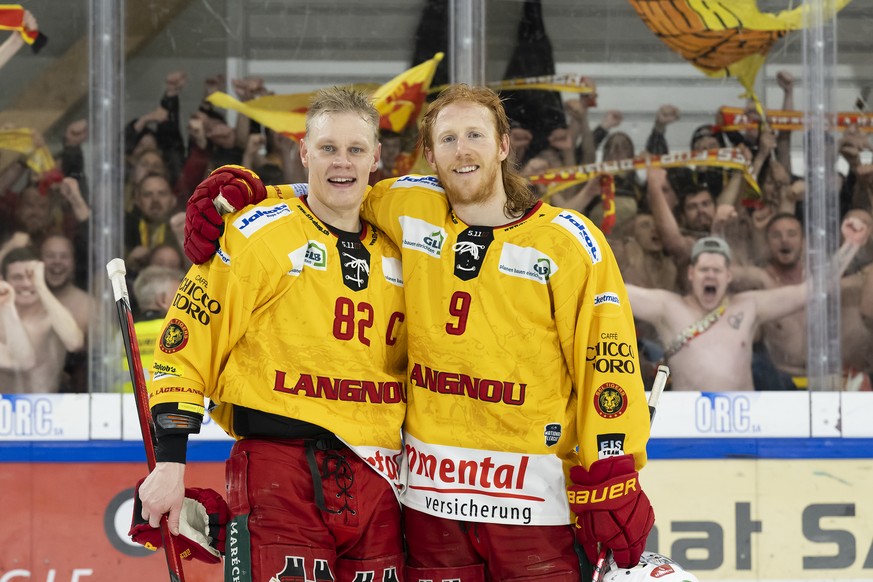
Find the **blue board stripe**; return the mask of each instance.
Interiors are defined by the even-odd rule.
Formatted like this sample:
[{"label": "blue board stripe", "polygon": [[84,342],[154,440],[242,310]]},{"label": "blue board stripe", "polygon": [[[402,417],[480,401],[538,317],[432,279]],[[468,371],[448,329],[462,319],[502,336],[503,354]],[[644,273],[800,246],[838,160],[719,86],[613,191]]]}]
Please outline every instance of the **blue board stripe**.
[{"label": "blue board stripe", "polygon": [[[145,453],[141,442],[133,441],[22,441],[10,442],[0,442],[0,462],[46,462],[59,463],[112,462],[146,462]],[[188,460],[193,462],[204,461],[224,461],[229,455],[233,441],[190,441],[188,447]]]},{"label": "blue board stripe", "polygon": [[[868,459],[873,458],[873,438],[688,438],[684,439],[652,439],[648,444],[649,459]],[[145,462],[145,457],[141,442],[132,441],[0,441],[0,462],[43,462],[50,463],[121,462]],[[214,462],[223,461],[228,457],[232,441],[190,441],[188,448],[188,461]]]}]

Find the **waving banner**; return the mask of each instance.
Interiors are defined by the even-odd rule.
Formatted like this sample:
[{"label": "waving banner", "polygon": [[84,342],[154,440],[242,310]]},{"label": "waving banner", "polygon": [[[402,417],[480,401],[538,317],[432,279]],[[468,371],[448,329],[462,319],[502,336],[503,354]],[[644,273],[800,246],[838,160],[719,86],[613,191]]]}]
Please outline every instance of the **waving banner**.
[{"label": "waving banner", "polygon": [[440,52],[431,59],[420,64],[402,73],[390,81],[379,87],[373,96],[374,103],[381,116],[380,128],[390,130],[396,133],[402,132],[410,122],[416,120],[426,97],[436,69],[445,54]]},{"label": "waving banner", "polygon": [[[486,83],[486,86],[498,92],[513,90],[545,90],[584,94],[592,94],[594,90],[589,77],[571,73],[544,75],[540,76],[510,79]],[[436,93],[448,87],[448,84],[431,88],[430,93]]]},{"label": "waving banner", "polygon": [[24,18],[25,10],[21,4],[0,4],[0,30],[10,30],[17,31],[25,42],[30,45],[34,53],[38,52],[47,42],[47,37],[38,30],[34,29],[32,30],[27,28],[24,23]]},{"label": "waving banner", "polygon": [[[734,107],[721,107],[718,112],[716,120],[716,127],[722,131],[742,131],[758,127],[758,120],[750,118],[745,109]],[[788,110],[768,110],[764,111],[769,127],[775,131],[799,131],[804,129],[804,113],[800,111]],[[854,125],[862,132],[873,132],[873,112],[840,112],[835,114],[835,122],[832,118],[832,129],[843,131]]]},{"label": "waving banner", "polygon": [[[629,0],[645,24],[669,47],[697,68],[712,77],[736,77],[754,99],[752,87],[757,73],[774,43],[790,31],[802,29],[807,4],[777,13],[759,12],[756,0]],[[837,12],[852,0],[829,0],[825,3]]]},{"label": "waving banner", "polygon": [[16,129],[0,130],[0,148],[17,152],[26,155],[26,165],[37,174],[41,175],[55,167],[55,160],[51,153],[34,131],[28,128],[18,128]]},{"label": "waving banner", "polygon": [[[387,129],[399,133],[403,131],[411,121],[415,122],[427,95],[429,87],[437,66],[443,57],[443,53],[437,53],[434,57],[402,73],[390,81],[376,88],[373,97],[374,104],[380,115],[380,129]],[[305,118],[307,109],[314,92],[294,94],[264,96],[246,102],[242,102],[223,92],[214,92],[206,98],[215,106],[236,111],[281,134],[299,141],[305,134]],[[369,89],[371,85],[353,85],[358,88]]]},{"label": "waving banner", "polygon": [[602,175],[614,175],[630,171],[652,167],[670,168],[699,166],[710,167],[720,167],[742,171],[746,181],[756,192],[760,192],[757,182],[749,171],[750,161],[739,148],[722,148],[709,150],[678,152],[659,155],[646,154],[627,159],[594,163],[582,165],[549,169],[542,173],[527,178],[533,184],[550,185],[546,198],[560,191],[583,183]]}]

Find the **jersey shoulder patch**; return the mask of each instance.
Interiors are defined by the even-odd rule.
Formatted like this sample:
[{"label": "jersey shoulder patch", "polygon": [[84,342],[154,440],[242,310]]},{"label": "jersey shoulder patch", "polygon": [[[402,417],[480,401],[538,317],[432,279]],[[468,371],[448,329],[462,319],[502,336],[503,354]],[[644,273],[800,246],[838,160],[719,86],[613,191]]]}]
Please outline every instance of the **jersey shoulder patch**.
[{"label": "jersey shoulder patch", "polygon": [[445,192],[436,176],[426,175],[407,175],[399,178],[391,185],[391,189],[415,188],[420,187],[429,190],[441,193]]},{"label": "jersey shoulder patch", "polygon": [[287,203],[271,201],[270,203],[262,203],[242,212],[240,215],[233,219],[232,224],[245,238],[249,238],[263,228],[293,213]]},{"label": "jersey shoulder patch", "polygon": [[582,216],[574,212],[561,209],[551,222],[570,233],[582,246],[586,251],[590,257],[593,264],[599,263],[603,258],[603,252],[593,232],[594,227]]}]

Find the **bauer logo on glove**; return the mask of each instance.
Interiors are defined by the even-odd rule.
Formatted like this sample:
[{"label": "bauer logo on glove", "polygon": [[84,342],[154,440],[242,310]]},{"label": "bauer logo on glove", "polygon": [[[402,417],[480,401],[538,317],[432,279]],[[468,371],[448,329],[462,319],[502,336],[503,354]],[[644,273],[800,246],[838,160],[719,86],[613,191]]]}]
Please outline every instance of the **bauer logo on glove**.
[{"label": "bauer logo on glove", "polygon": [[[195,559],[208,563],[220,563],[225,548],[226,528],[230,513],[227,504],[220,494],[212,489],[194,488],[186,488],[180,517],[179,534],[174,540],[180,558],[190,560]],[[141,479],[136,486],[134,496],[134,506],[131,527],[128,534],[134,542],[138,543],[153,551],[162,547],[161,528],[153,528],[142,517],[142,503],[139,496],[139,489],[145,479]]]},{"label": "bauer logo on glove", "polygon": [[595,486],[590,488],[568,489],[568,500],[571,505],[589,505],[596,506],[599,504],[607,504],[612,501],[620,499],[626,495],[636,492],[638,490],[637,477],[629,477],[628,479],[601,486]]},{"label": "bauer logo on glove", "polygon": [[640,487],[633,456],[623,455],[596,460],[587,471],[582,465],[571,468],[570,475],[573,484],[568,487],[568,498],[571,509],[576,515],[576,537],[591,563],[596,563],[599,543],[612,551],[616,562],[621,568],[630,568],[637,564],[644,549],[648,534],[654,523],[654,513],[647,497]]}]

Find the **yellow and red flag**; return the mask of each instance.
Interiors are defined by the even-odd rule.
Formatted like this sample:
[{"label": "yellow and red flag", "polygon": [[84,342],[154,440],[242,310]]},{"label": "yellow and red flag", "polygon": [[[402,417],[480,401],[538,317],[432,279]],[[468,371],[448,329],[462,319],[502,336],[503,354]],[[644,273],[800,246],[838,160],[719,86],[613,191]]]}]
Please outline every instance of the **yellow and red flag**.
[{"label": "yellow and red flag", "polygon": [[[443,53],[437,53],[434,57],[402,73],[383,85],[377,87],[373,95],[374,105],[381,115],[380,128],[400,133],[406,128],[410,121],[416,120],[423,104],[438,63],[443,59]],[[299,141],[305,134],[305,118],[309,103],[314,93],[306,93],[264,96],[246,102],[242,102],[223,92],[214,92],[207,98],[214,106],[234,110],[283,135]],[[371,85],[355,85],[359,88],[370,89]]]},{"label": "yellow and red flag", "polygon": [[[684,167],[719,167],[742,171],[745,180],[756,193],[760,193],[760,189],[755,179],[750,172],[750,161],[740,148],[721,148],[712,150],[675,152],[660,155],[644,154],[628,159],[600,162],[568,167],[550,168],[540,174],[527,177],[530,183],[549,186],[543,198],[548,199],[556,193],[568,188],[579,185],[601,176],[613,176],[623,173],[651,167],[669,168]],[[608,188],[603,198],[605,213],[606,220],[610,193]]]},{"label": "yellow and red flag", "polygon": [[10,150],[26,155],[26,165],[37,174],[40,175],[55,168],[55,160],[48,148],[43,144],[41,138],[36,138],[36,134],[32,129],[26,128],[16,128],[18,129],[0,130],[0,149]]},{"label": "yellow and red flag", "polygon": [[440,52],[431,59],[420,64],[402,73],[390,81],[379,87],[373,96],[374,104],[381,115],[380,128],[390,130],[396,133],[401,133],[411,121],[417,120],[439,62],[443,59],[444,54]]},{"label": "yellow and red flag", "polygon": [[[520,78],[516,78],[486,83],[486,86],[498,92],[513,90],[544,90],[583,94],[589,94],[594,93],[595,89],[592,85],[589,77],[570,73]],[[448,87],[447,85],[430,88],[430,93],[436,93]]]},{"label": "yellow and red flag", "polygon": [[39,36],[39,30],[29,30],[24,26],[23,21],[25,11],[22,5],[16,4],[0,4],[0,30],[13,30],[19,32],[26,43],[32,46]]},{"label": "yellow and red flag", "polygon": [[312,93],[264,96],[245,102],[240,101],[225,93],[217,91],[208,96],[207,100],[214,105],[226,109],[232,109],[269,128],[298,142],[304,136],[306,131],[305,126],[306,112]]},{"label": "yellow and red flag", "polygon": [[[802,29],[807,4],[777,13],[759,12],[756,0],[629,0],[645,24],[669,47],[697,68],[712,77],[736,77],[746,89],[749,95],[757,101],[752,88],[757,74],[773,44],[790,31]],[[837,12],[852,0],[828,0],[825,4]]]},{"label": "yellow and red flag", "polygon": [[[722,131],[741,131],[758,127],[757,120],[749,117],[745,109],[725,106],[720,108],[718,112],[715,125]],[[873,112],[840,112],[828,116],[831,128],[843,132],[853,125],[861,131],[868,133],[873,132]],[[794,110],[768,110],[764,111],[768,125],[774,131],[799,131],[804,129],[804,112]]]}]

